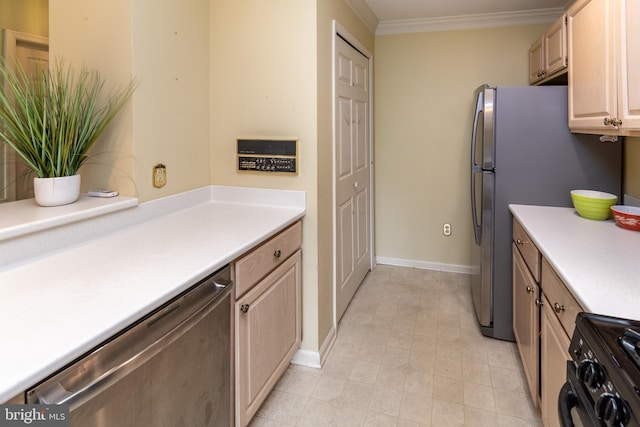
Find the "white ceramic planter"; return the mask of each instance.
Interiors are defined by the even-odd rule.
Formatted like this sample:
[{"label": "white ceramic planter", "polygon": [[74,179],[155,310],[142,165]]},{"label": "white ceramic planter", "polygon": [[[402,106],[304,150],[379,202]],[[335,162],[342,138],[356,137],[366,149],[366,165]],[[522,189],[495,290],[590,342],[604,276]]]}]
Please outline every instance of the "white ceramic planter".
[{"label": "white ceramic planter", "polygon": [[34,192],[36,203],[41,206],[59,206],[69,204],[74,202],[79,198],[80,190],[80,174],[71,176],[50,178],[34,178]]}]

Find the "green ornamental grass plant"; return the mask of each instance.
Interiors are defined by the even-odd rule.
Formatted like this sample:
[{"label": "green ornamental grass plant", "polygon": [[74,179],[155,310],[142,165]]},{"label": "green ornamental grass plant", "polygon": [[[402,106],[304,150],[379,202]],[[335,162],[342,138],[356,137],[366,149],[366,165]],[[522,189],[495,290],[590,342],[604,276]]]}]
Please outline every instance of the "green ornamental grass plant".
[{"label": "green ornamental grass plant", "polygon": [[90,70],[83,66],[77,77],[71,67],[58,58],[50,68],[30,77],[16,61],[16,67],[9,67],[7,63],[0,62],[0,95],[0,142],[9,144],[40,178],[71,176],[77,174],[78,170],[88,158],[88,152],[98,137],[131,97],[137,85],[135,80],[118,90],[102,95],[105,80],[98,71]]}]

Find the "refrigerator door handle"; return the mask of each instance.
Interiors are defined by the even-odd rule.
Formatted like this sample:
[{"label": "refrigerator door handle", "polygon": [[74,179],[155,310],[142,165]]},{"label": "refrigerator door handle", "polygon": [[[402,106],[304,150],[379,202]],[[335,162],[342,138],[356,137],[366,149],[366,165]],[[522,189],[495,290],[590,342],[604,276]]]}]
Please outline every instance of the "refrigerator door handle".
[{"label": "refrigerator door handle", "polygon": [[480,164],[476,161],[478,140],[477,135],[480,114],[482,114],[483,110],[483,91],[484,86],[477,89],[475,93],[475,98],[476,102],[473,121],[473,125],[471,139],[471,166],[483,166]]},{"label": "refrigerator door handle", "polygon": [[485,170],[491,170],[495,168],[494,159],[494,109],[495,89],[485,84],[476,89],[474,94],[476,102],[473,123],[471,142],[471,162],[472,166],[477,166]]},{"label": "refrigerator door handle", "polygon": [[475,241],[477,245],[481,245],[481,226],[479,222],[479,216],[477,210],[477,197],[476,184],[475,180],[477,174],[483,172],[478,168],[472,168],[471,173],[470,192],[471,190],[471,206],[473,226]]}]

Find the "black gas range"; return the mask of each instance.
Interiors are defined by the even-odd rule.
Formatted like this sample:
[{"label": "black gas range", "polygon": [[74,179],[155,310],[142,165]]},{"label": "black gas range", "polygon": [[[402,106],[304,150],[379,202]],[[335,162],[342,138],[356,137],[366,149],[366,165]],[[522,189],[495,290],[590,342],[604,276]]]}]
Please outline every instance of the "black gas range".
[{"label": "black gas range", "polygon": [[572,360],[567,362],[567,382],[560,392],[558,407],[561,422],[565,427],[580,426],[591,426],[640,427],[640,322],[586,313],[579,313],[576,318],[576,326],[569,349]]}]

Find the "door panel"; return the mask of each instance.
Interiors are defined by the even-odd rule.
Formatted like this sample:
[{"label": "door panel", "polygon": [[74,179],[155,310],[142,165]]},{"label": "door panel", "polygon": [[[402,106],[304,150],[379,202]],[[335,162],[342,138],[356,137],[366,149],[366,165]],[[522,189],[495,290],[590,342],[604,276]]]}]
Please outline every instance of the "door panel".
[{"label": "door panel", "polygon": [[340,233],[338,236],[339,238],[337,258],[339,261],[338,268],[339,266],[338,274],[339,282],[342,288],[352,275],[354,268],[354,261],[353,256],[354,250],[353,233],[350,232],[353,230],[353,199],[348,199],[339,209],[338,219],[339,229],[349,231],[346,233]]},{"label": "door panel", "polygon": [[338,137],[336,140],[338,156],[337,155],[338,175],[338,182],[341,183],[348,181],[352,173],[352,162],[351,127],[351,107],[352,103],[350,99],[342,97],[338,99],[337,111],[338,119],[336,124]]},{"label": "door panel", "polygon": [[[15,58],[28,74],[33,74],[48,67],[49,47],[47,38],[31,34],[19,32],[3,28],[2,32],[5,44],[5,48],[2,57],[8,64],[12,64]],[[33,197],[33,184],[32,175],[29,173],[30,169],[8,144],[0,144],[0,202],[18,200]]]},{"label": "door panel", "polygon": [[366,102],[355,101],[354,105],[355,109],[355,123],[354,130],[356,134],[355,137],[355,153],[356,157],[354,160],[354,164],[356,172],[364,172],[365,176],[358,177],[361,179],[368,179],[369,167],[367,136],[367,130],[368,122],[367,117],[368,111]]},{"label": "door panel", "polygon": [[336,77],[335,136],[336,192],[335,196],[336,220],[336,320],[340,319],[360,284],[371,267],[370,178],[370,164],[369,131],[370,127],[368,59],[341,38],[336,35]]},{"label": "door panel", "polygon": [[368,234],[369,224],[368,210],[369,205],[368,188],[366,188],[362,191],[358,192],[355,198],[356,202],[356,213],[355,218],[357,222],[355,227],[357,230],[357,241],[356,239],[357,248],[355,252],[357,255],[357,263],[360,265],[366,265],[362,261],[365,256],[368,256],[369,250],[369,243]]}]

